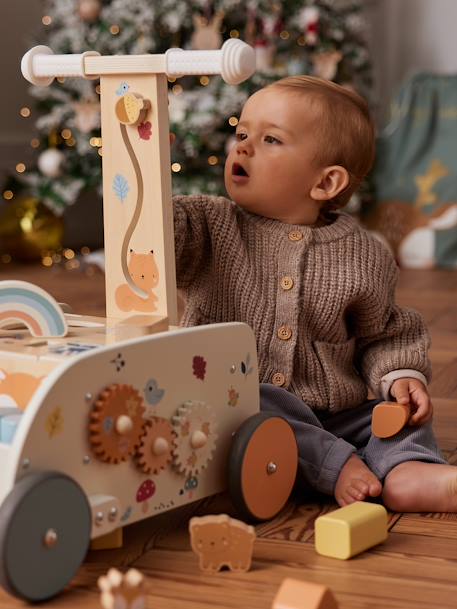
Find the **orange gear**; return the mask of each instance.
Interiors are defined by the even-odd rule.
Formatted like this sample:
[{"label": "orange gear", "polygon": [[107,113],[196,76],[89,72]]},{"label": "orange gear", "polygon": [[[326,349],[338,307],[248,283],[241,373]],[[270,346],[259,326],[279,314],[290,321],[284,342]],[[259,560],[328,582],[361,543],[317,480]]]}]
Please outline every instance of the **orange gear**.
[{"label": "orange gear", "polygon": [[142,397],[133,386],[124,384],[112,384],[104,389],[94,403],[90,414],[89,425],[89,439],[94,453],[102,461],[112,463],[124,461],[133,454],[140,441],[144,423],[143,414],[145,409]]},{"label": "orange gear", "polygon": [[145,432],[142,437],[137,453],[137,464],[142,471],[149,474],[152,473],[157,474],[167,466],[172,460],[172,452],[175,433],[169,421],[166,419],[158,417],[152,417],[145,425]]}]

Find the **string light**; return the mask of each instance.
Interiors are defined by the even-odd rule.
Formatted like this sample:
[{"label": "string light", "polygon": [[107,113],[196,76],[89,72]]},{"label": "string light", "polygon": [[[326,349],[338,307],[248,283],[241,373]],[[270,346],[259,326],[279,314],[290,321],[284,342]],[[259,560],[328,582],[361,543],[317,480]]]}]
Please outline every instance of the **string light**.
[{"label": "string light", "polygon": [[65,250],[64,248],[63,254],[66,259],[69,260],[73,259],[75,257],[75,253],[72,249],[68,248],[66,248]]},{"label": "string light", "polygon": [[40,146],[40,142],[38,138],[33,138],[30,143],[31,147],[34,148],[38,148]]},{"label": "string light", "polygon": [[112,35],[116,35],[119,34],[120,30],[120,27],[117,25],[112,25],[110,28],[110,32]]},{"label": "string light", "polygon": [[71,138],[72,137],[72,133],[70,129],[64,129],[61,131],[61,135],[64,140],[67,140]]},{"label": "string light", "polygon": [[208,157],[208,164],[212,166],[218,164],[219,160],[217,156],[213,155],[212,155]]},{"label": "string light", "polygon": [[233,38],[239,38],[239,31],[235,29],[232,29],[230,32],[230,37]]},{"label": "string light", "polygon": [[78,260],[74,259],[73,259],[71,260],[70,260],[65,263],[65,267],[67,270],[71,270],[76,269],[80,267],[80,263]]},{"label": "string light", "polygon": [[297,40],[297,44],[300,46],[305,46],[306,44],[306,40],[304,36],[300,36]]},{"label": "string light", "polygon": [[99,149],[98,147],[98,152],[99,156],[103,157],[102,156],[103,154],[101,146]]},{"label": "string light", "polygon": [[167,79],[169,83],[173,83],[176,82],[177,79],[174,77],[167,77]]},{"label": "string light", "polygon": [[52,257],[50,256],[44,256],[41,261],[43,266],[48,267],[52,266],[53,262]]},{"label": "string light", "polygon": [[72,147],[75,146],[76,142],[75,138],[73,137],[70,138],[65,141],[65,142],[68,147]]},{"label": "string light", "polygon": [[85,256],[86,255],[90,254],[91,249],[87,246],[83,246],[81,249],[81,254]]},{"label": "string light", "polygon": [[180,164],[176,162],[177,163],[173,163],[171,166],[172,171],[176,173],[180,171],[181,171],[181,166]]},{"label": "string light", "polygon": [[230,126],[237,126],[239,121],[237,117],[235,116],[231,116],[228,120]]},{"label": "string light", "polygon": [[95,89],[96,93],[100,95],[101,91],[101,88],[99,84],[97,85],[96,85]]},{"label": "string light", "polygon": [[208,76],[201,76],[199,80],[200,80],[200,84],[203,86],[207,86],[209,84],[210,80]]},{"label": "string light", "polygon": [[22,107],[20,110],[20,115],[25,118],[26,118],[30,117],[31,113],[31,112],[30,108],[26,107]]},{"label": "string light", "polygon": [[1,257],[1,261],[6,264],[10,263],[12,259],[11,255],[7,254],[3,254]]},{"label": "string light", "polygon": [[173,86],[172,89],[173,94],[178,95],[182,93],[183,89],[181,85],[177,84]]},{"label": "string light", "polygon": [[89,142],[92,147],[101,147],[102,145],[102,138],[96,137],[91,137]]},{"label": "string light", "polygon": [[9,200],[13,199],[14,195],[14,193],[10,190],[5,190],[3,193],[3,197],[5,200]]},{"label": "string light", "polygon": [[55,79],[61,84],[63,84],[65,81],[65,77],[60,76]]},{"label": "string light", "polygon": [[284,30],[280,32],[280,38],[284,40],[287,40],[290,36],[289,32],[285,30]]},{"label": "string light", "polygon": [[42,24],[46,26],[50,25],[52,22],[52,17],[48,15],[46,15],[42,17]]},{"label": "string light", "polygon": [[24,163],[18,163],[16,166],[16,171],[19,173],[24,173],[26,169],[26,167]]}]

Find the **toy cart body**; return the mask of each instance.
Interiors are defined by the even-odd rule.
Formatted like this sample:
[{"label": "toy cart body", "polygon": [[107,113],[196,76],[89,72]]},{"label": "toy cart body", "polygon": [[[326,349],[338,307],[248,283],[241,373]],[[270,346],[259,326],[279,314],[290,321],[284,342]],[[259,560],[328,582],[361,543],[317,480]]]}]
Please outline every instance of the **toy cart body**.
[{"label": "toy cart body", "polygon": [[[23,57],[23,73],[35,84],[48,85],[54,76],[101,76],[107,319],[65,314],[51,296],[39,288],[23,282],[0,282],[0,325],[9,325],[0,332],[0,523],[0,581],[12,594],[34,602],[55,596],[71,580],[85,556],[90,540],[109,534],[123,526],[229,488],[233,502],[246,518],[269,519],[283,507],[293,486],[297,465],[297,449],[293,432],[283,419],[260,413],[256,343],[252,330],[243,323],[219,324],[177,330],[173,226],[171,214],[166,75],[221,73],[228,82],[238,83],[253,72],[253,50],[239,41],[229,40],[221,51],[187,52],[174,49],[163,56],[103,57],[88,53],[76,56],[54,56],[45,46],[33,49]],[[137,255],[129,267],[128,256],[132,244]],[[155,134],[151,148],[148,144],[150,128]]]}]

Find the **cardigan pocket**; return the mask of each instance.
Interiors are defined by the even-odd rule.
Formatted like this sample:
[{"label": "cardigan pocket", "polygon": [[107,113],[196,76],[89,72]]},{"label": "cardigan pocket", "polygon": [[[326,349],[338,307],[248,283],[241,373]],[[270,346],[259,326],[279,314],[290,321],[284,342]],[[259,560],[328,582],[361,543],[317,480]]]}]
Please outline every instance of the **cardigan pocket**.
[{"label": "cardigan pocket", "polygon": [[330,410],[338,410],[357,405],[364,401],[366,397],[366,387],[364,382],[359,375],[354,365],[356,339],[352,338],[342,343],[333,343],[314,341],[314,349],[322,368],[324,376],[324,383],[327,389]]}]

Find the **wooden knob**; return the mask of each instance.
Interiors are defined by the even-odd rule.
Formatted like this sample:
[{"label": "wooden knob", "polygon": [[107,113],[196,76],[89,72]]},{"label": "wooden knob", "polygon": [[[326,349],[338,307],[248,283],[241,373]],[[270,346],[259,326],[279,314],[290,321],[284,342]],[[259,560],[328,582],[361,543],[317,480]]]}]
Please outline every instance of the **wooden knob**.
[{"label": "wooden knob", "polygon": [[203,432],[199,430],[193,432],[191,439],[191,444],[192,448],[196,449],[201,448],[206,444],[207,440],[207,435]]},{"label": "wooden knob", "polygon": [[169,444],[168,442],[165,438],[159,437],[155,439],[155,440],[152,447],[152,453],[156,456],[160,456],[166,453],[169,449]]},{"label": "wooden knob", "polygon": [[127,434],[131,432],[133,428],[133,421],[128,415],[122,415],[117,418],[115,427],[117,432],[121,435]]}]

